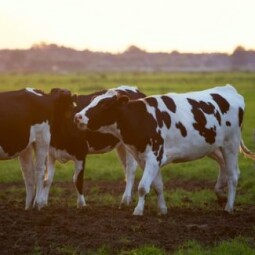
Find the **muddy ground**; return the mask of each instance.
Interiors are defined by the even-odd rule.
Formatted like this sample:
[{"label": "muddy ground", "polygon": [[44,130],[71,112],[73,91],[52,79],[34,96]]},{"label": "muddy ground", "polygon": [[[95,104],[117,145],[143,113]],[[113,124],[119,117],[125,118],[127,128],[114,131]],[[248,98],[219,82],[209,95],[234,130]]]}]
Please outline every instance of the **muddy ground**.
[{"label": "muddy ground", "polygon": [[[158,216],[155,205],[146,205],[145,215],[141,217],[132,215],[135,203],[129,208],[119,209],[116,204],[106,206],[95,200],[87,201],[87,207],[83,209],[76,209],[74,205],[70,205],[69,201],[75,198],[74,187],[69,183],[54,183],[54,187],[65,190],[58,200],[51,200],[48,207],[40,211],[34,210],[24,211],[24,191],[15,196],[15,189],[19,190],[23,188],[23,184],[0,184],[0,254],[35,254],[36,246],[44,254],[63,254],[58,247],[72,247],[79,252],[88,253],[104,246],[108,247],[114,255],[122,250],[127,250],[139,247],[147,244],[151,244],[170,252],[176,249],[185,242],[189,240],[194,240],[206,245],[212,245],[220,241],[242,236],[251,238],[251,242],[255,241],[255,204],[243,206],[237,204],[235,212],[230,215],[224,212],[216,202],[214,209],[204,209],[174,208],[169,205],[169,212],[167,216]],[[124,186],[124,182],[96,182],[86,181],[85,194],[89,194],[90,190],[96,185],[100,196],[100,192],[107,192],[120,197]],[[166,183],[166,188],[182,188],[190,190],[194,190],[213,187],[213,183],[187,182]],[[54,198],[57,194],[51,194]]]}]

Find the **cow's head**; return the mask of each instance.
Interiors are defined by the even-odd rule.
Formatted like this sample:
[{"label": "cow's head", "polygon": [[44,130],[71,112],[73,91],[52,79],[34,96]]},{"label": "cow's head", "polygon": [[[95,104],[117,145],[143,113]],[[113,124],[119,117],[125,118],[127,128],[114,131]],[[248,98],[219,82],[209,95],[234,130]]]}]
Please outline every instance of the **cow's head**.
[{"label": "cow's head", "polygon": [[57,112],[63,111],[66,116],[70,116],[70,115],[73,111],[73,109],[76,105],[76,95],[72,95],[70,91],[65,89],[57,88],[53,88],[50,92],[50,96],[51,96],[54,102],[55,107],[55,111],[59,111]]},{"label": "cow's head", "polygon": [[118,111],[118,108],[129,101],[129,97],[124,95],[120,95],[116,90],[110,88],[105,94],[97,96],[93,98],[89,105],[84,108],[83,110],[76,114],[75,113],[74,121],[79,129],[88,129],[94,131],[98,130],[102,127],[111,125],[116,122],[116,115]]},{"label": "cow's head", "polygon": [[76,95],[72,95],[70,91],[65,89],[55,88],[53,89],[52,89],[49,95],[51,99],[53,105],[52,112],[52,130],[59,132],[60,128],[64,125],[66,126],[68,122],[72,123],[73,116],[74,116],[76,100]]}]

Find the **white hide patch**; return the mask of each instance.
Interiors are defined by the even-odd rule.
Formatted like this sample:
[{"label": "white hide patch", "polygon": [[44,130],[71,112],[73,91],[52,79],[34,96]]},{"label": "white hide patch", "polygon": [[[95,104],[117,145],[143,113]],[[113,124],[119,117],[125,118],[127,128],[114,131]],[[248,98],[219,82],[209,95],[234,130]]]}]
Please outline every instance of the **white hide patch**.
[{"label": "white hide patch", "polygon": [[32,88],[26,88],[27,91],[34,94],[38,96],[43,96],[43,94],[41,94],[34,90],[36,89]]},{"label": "white hide patch", "polygon": [[138,88],[135,86],[126,85],[122,85],[112,90],[118,90],[125,91],[129,90],[135,92],[137,92]]},{"label": "white hide patch", "polygon": [[115,90],[116,89],[109,89],[105,94],[97,96],[98,97],[95,97],[89,106],[90,106],[89,108],[96,106],[102,99],[111,98],[118,94]]},{"label": "white hide patch", "polygon": [[30,135],[29,144],[30,144],[36,141],[40,143],[46,144],[45,143],[49,144],[50,142],[51,136],[50,131],[50,127],[48,123],[48,121],[45,122],[31,126],[30,131]]}]

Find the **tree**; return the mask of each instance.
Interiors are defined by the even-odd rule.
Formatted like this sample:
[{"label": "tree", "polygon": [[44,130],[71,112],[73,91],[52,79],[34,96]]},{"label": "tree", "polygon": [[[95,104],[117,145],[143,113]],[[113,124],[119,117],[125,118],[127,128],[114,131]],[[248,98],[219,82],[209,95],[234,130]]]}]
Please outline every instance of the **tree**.
[{"label": "tree", "polygon": [[231,56],[231,61],[233,70],[244,70],[247,63],[247,52],[243,46],[237,46],[232,55]]}]

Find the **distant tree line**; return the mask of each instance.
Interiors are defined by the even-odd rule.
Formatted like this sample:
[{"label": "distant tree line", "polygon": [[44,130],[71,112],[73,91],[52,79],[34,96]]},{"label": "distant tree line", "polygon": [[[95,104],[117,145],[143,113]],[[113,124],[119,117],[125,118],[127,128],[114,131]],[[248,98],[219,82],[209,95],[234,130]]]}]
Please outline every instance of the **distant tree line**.
[{"label": "distant tree line", "polygon": [[172,51],[171,53],[159,52],[148,52],[135,46],[128,47],[124,52],[115,54],[107,52],[95,52],[88,50],[77,50],[53,44],[39,43],[33,45],[30,49],[22,50],[0,50],[0,72],[3,73],[9,72],[28,73],[40,72],[55,73],[102,71],[130,72],[134,71],[149,72],[183,72],[187,71],[192,72],[205,71],[209,72],[220,71],[255,71],[255,50],[247,50],[241,46],[236,47],[232,54],[220,53],[181,53],[177,51]]}]

